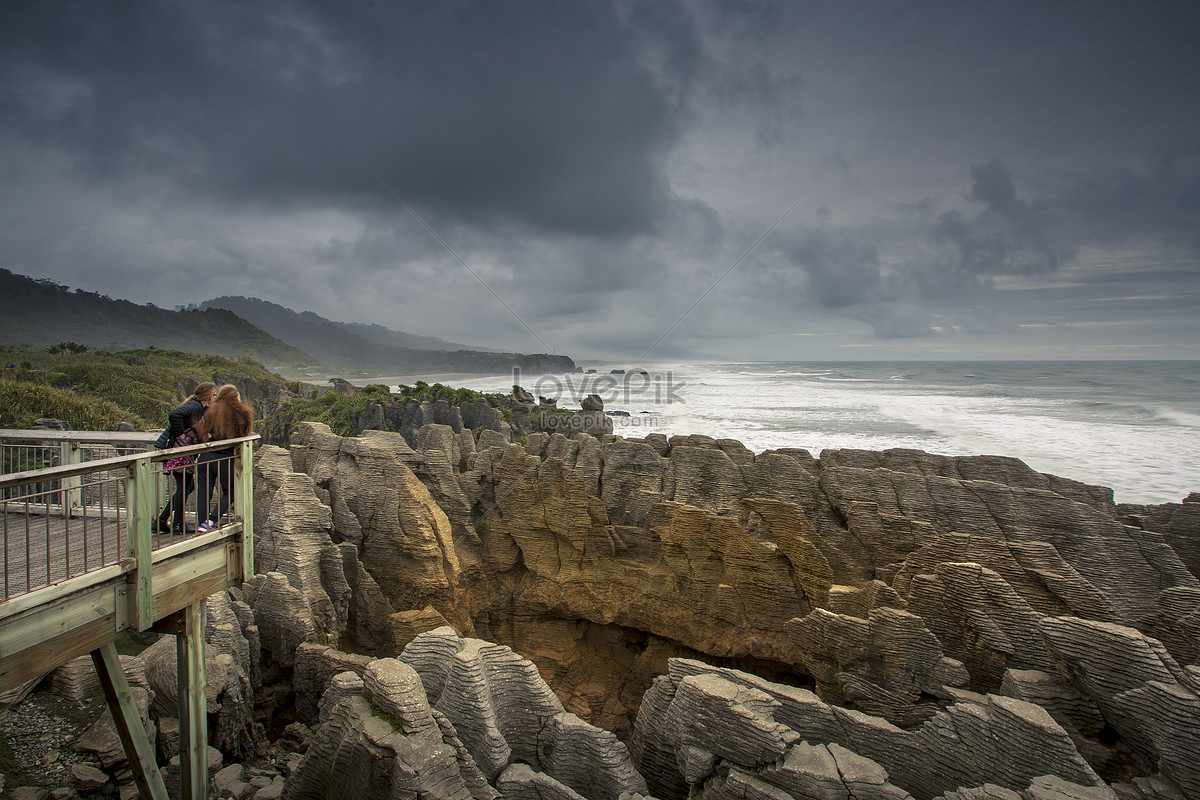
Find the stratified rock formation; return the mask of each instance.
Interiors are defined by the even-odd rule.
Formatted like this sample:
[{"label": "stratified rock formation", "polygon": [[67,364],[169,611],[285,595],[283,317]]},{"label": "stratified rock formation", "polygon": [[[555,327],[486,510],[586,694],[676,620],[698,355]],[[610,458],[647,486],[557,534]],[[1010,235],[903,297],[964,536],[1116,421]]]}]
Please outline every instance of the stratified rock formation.
[{"label": "stratified rock formation", "polygon": [[[628,792],[646,793],[645,782],[633,768],[624,745],[611,734],[568,714],[531,664],[503,646],[459,637],[448,627],[416,637],[399,659],[371,660],[355,669],[330,676],[322,695],[319,724],[303,760],[284,786],[284,798],[422,797],[490,800],[501,797],[583,797],[616,800]],[[345,657],[328,651],[311,655],[329,662]]]},{"label": "stratified rock formation", "polygon": [[[245,587],[267,666],[293,678],[298,709],[325,750],[384,748],[391,734],[367,719],[374,696],[363,664],[398,656],[416,671],[439,734],[425,721],[431,747],[448,747],[462,775],[468,760],[491,789],[507,796],[551,796],[550,779],[587,798],[617,794],[570,774],[588,762],[581,750],[547,749],[511,732],[538,728],[538,741],[577,742],[584,720],[633,743],[634,762],[656,797],[1006,797],[1200,797],[1195,765],[1200,727],[1200,583],[1194,573],[1200,525],[1197,502],[1153,507],[1115,506],[1110,490],[1035,472],[1014,458],[935,456],[915,451],[749,451],[736,441],[698,435],[633,439],[535,431],[516,444],[495,428],[473,431],[448,411],[403,434],[374,431],[343,440],[321,424],[300,423],[289,451],[263,446],[256,460],[256,554],[261,574]],[[555,694],[533,689],[539,684],[509,648],[530,661]],[[555,415],[527,398],[525,414]]]},{"label": "stratified rock formation", "polygon": [[632,747],[655,795],[663,799],[688,797],[691,791],[707,798],[771,796],[769,786],[787,793],[778,797],[913,798],[924,800],[964,787],[997,786],[1021,792],[1037,777],[1049,775],[1082,787],[1103,786],[1103,782],[1077,751],[1069,735],[1040,706],[996,695],[953,704],[935,713],[917,729],[904,730],[876,717],[824,703],[810,691],[774,684],[748,674],[684,659],[671,659],[669,675],[658,679],[642,703]]}]

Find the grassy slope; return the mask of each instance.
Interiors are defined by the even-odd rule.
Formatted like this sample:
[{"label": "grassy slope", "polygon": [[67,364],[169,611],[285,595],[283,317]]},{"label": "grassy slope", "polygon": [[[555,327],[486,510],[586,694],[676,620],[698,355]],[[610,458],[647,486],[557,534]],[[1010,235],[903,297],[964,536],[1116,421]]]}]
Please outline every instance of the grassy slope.
[{"label": "grassy slope", "polygon": [[[471,402],[486,396],[478,392],[417,381],[414,387],[403,386],[399,399],[389,393],[386,385],[371,385],[351,396],[288,380],[245,358],[235,361],[218,356],[155,349],[55,354],[0,345],[0,428],[29,428],[37,418],[64,419],[74,430],[112,430],[125,421],[144,431],[164,427],[169,412],[185,397],[196,383],[204,380],[254,387],[261,398],[255,405],[256,428],[267,441],[285,445],[290,430],[300,421],[323,421],[341,436],[357,435],[356,421],[365,411],[368,400],[383,404],[408,398],[445,400],[452,403]],[[509,398],[501,395],[487,395],[506,412]]]},{"label": "grassy slope", "polygon": [[[248,358],[235,361],[220,356],[154,349],[52,355],[44,351],[21,350],[0,345],[0,360],[17,368],[0,367],[0,428],[26,428],[36,419],[46,417],[66,420],[74,429],[112,430],[119,422],[129,422],[139,429],[153,429],[165,425],[167,415],[197,382],[205,380],[246,386],[251,381],[271,403],[283,392],[310,392],[312,388],[284,380]],[[255,408],[259,415],[270,409]]]}]

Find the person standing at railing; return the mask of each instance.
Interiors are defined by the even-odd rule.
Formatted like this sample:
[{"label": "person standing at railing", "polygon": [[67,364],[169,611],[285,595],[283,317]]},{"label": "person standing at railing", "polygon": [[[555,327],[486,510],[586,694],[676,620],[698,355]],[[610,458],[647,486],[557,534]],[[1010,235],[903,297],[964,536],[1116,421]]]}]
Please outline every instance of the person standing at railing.
[{"label": "person standing at railing", "polygon": [[[179,446],[179,440],[194,424],[195,419],[201,417],[212,402],[216,387],[214,383],[205,381],[198,384],[189,398],[169,413],[168,440],[171,446]],[[186,499],[194,487],[196,480],[192,469],[173,470],[174,480],[174,492],[166,507],[159,512],[157,526],[159,532],[167,532],[182,533],[186,532],[184,515]]]},{"label": "person standing at railing", "polygon": [[[220,517],[227,511],[233,495],[232,462],[235,452],[233,447],[210,450],[201,454],[197,461],[197,508],[198,518],[201,522],[197,531],[203,533],[217,528]],[[207,441],[217,441],[247,436],[252,433],[253,409],[242,401],[236,387],[227,383],[217,391],[215,398],[207,410],[200,427],[201,437]],[[221,488],[221,496],[216,506],[210,508],[212,490],[215,484]]]},{"label": "person standing at railing", "polygon": [[[163,473],[172,473],[175,481],[175,491],[167,509],[174,509],[174,518],[170,530],[176,534],[190,534],[195,532],[195,528],[184,523],[185,501],[196,485],[196,455],[183,455],[163,463]],[[203,413],[195,412],[189,420],[190,426],[174,443],[177,448],[202,443],[200,428],[203,418]],[[165,520],[161,515],[157,524],[159,532],[166,532]]]}]

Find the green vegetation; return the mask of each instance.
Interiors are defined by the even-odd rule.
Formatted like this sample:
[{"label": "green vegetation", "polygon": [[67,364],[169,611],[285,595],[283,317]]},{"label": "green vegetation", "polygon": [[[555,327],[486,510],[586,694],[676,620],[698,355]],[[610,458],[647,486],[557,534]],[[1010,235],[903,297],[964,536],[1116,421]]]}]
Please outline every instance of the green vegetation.
[{"label": "green vegetation", "polygon": [[[281,391],[300,392],[301,384],[283,380],[246,356],[236,361],[221,357],[154,348],[113,352],[32,351],[0,346],[0,428],[28,428],[38,418],[62,419],[77,430],[112,430],[125,421],[140,429],[162,428],[169,412],[185,397],[193,384],[206,380],[256,386],[265,398],[275,398]],[[271,409],[256,407],[257,417]]]},{"label": "green vegetation", "polygon": [[[387,386],[380,384],[373,384],[356,391],[351,386],[352,395],[329,391],[319,396],[298,397],[283,404],[278,410],[271,421],[271,440],[285,441],[295,425],[302,421],[321,422],[329,426],[332,431],[341,436],[355,436],[359,433],[357,421],[366,411],[368,401],[386,405],[394,400]],[[385,419],[386,430],[396,431],[394,425]],[[336,387],[339,381],[345,386],[349,386],[348,382],[333,379]]]},{"label": "green vegetation", "polygon": [[[412,388],[402,384],[399,388],[399,396],[407,399],[430,400],[443,400],[453,405],[460,405],[466,403],[473,403],[488,397],[500,398],[506,396],[494,394],[490,395],[466,388],[456,388],[437,383],[430,385],[423,381],[418,380]],[[378,383],[372,386],[380,386]]]},{"label": "green vegetation", "polygon": [[59,344],[53,345],[46,349],[48,353],[57,354],[65,352],[76,353],[81,353],[85,352],[90,348],[86,345],[82,345],[74,342],[64,342]]},{"label": "green vegetation", "polygon": [[[330,381],[339,390],[327,392],[322,396],[297,397],[282,405],[272,423],[269,439],[275,441],[285,441],[296,424],[302,421],[316,421],[328,425],[333,432],[342,436],[358,435],[358,419],[366,413],[368,401],[387,407],[392,404],[403,404],[409,400],[426,401],[444,401],[452,405],[477,402],[482,399],[489,401],[508,419],[512,418],[507,395],[486,394],[469,389],[452,387],[437,383],[431,385],[423,381],[417,381],[414,386],[400,386],[398,394],[391,393],[388,386],[381,384],[370,384],[361,388],[355,388],[344,379],[335,378]],[[396,431],[394,423],[385,418],[385,429]]]},{"label": "green vegetation", "polygon": [[[413,401],[443,401],[453,405],[484,401],[496,408],[507,422],[512,422],[511,397],[419,381],[394,395],[384,384],[371,384],[359,389],[340,377],[332,380],[334,392],[281,378],[245,356],[235,361],[223,357],[152,348],[114,352],[73,350],[66,348],[27,350],[0,344],[0,428],[28,428],[39,418],[61,419],[76,430],[114,430],[124,421],[141,430],[162,429],[170,410],[180,403],[196,383],[206,380],[240,386],[245,400],[255,405],[256,428],[268,443],[286,444],[295,425],[302,421],[325,422],[338,436],[358,435],[358,422],[371,402],[387,407]],[[396,430],[394,423],[384,419],[387,430]]]},{"label": "green vegetation", "polygon": [[373,716],[387,723],[398,732],[407,736],[402,720],[378,707],[374,702],[368,700],[372,716]]}]

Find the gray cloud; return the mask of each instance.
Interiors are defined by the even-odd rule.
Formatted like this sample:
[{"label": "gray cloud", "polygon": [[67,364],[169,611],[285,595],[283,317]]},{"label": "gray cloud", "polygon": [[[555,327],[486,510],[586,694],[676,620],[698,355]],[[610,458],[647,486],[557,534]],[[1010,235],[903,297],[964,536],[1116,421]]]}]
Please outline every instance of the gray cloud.
[{"label": "gray cloud", "polygon": [[977,275],[1040,274],[1054,272],[1070,253],[1062,252],[1051,243],[1049,235],[1050,219],[1046,209],[1018,198],[1011,174],[1006,166],[995,159],[981,165],[971,165],[973,184],[968,198],[985,206],[984,210],[972,219],[958,211],[950,211],[940,214],[930,236],[935,243],[948,243],[957,248],[957,268],[965,273]]},{"label": "gray cloud", "polygon": [[[466,14],[442,3],[314,4],[206,5],[167,2],[150,6],[117,3],[100,13],[88,4],[23,4],[9,15],[4,44],[9,69],[25,69],[25,81],[1,100],[16,133],[66,148],[80,171],[95,180],[126,180],[142,171],[170,178],[233,204],[305,205],[378,203],[380,189],[355,160],[361,158],[409,201],[472,221],[511,219],[548,230],[601,235],[650,232],[674,201],[660,163],[677,138],[686,110],[675,86],[686,63],[666,78],[644,65],[631,41],[633,20],[622,20],[611,5],[593,4],[570,9],[558,3],[476,4]],[[687,36],[660,37],[639,29],[638,36],[651,37],[667,63],[693,45]]]},{"label": "gray cloud", "polygon": [[870,297],[880,281],[878,254],[874,247],[857,242],[844,233],[837,235],[824,231],[816,231],[808,235],[787,254],[791,262],[801,267],[806,277],[805,293],[811,300],[826,308],[841,308],[863,302]]},{"label": "gray cloud", "polygon": [[[789,333],[828,333],[826,356],[869,338],[915,341],[1059,334],[1098,314],[1156,316],[1193,350],[1200,298],[1200,126],[1191,97],[1200,78],[1200,10],[1192,4],[1092,4],[1082,18],[1075,7],[1022,2],[992,6],[741,2],[436,2],[164,3],[8,2],[0,13],[0,267],[165,307],[229,293],[262,297],[302,310],[517,349],[542,346],[391,194],[399,195],[548,345],[575,355],[639,355],[712,286],[712,290],[657,348],[658,354],[737,353],[743,357],[788,357]],[[715,283],[797,198],[802,202],[727,278]],[[843,167],[818,181],[832,159]]]}]

